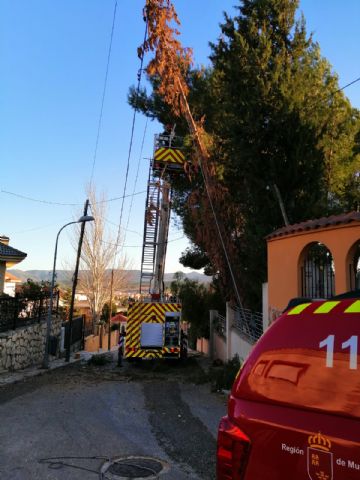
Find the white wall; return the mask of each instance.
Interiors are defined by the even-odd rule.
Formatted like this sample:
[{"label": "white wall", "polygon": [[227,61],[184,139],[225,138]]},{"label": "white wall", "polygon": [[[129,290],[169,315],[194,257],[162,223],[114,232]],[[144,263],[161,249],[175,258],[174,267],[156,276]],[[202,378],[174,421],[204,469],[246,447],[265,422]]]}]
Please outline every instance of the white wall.
[{"label": "white wall", "polygon": [[269,325],[269,317],[268,296],[268,284],[267,282],[262,284],[262,305],[263,325],[263,332],[265,332]]},{"label": "white wall", "polygon": [[213,327],[213,323],[216,318],[217,312],[215,311],[210,311],[210,355],[214,360],[219,359],[225,362],[229,361],[237,354],[242,361],[247,358],[253,346],[253,344],[242,338],[237,330],[232,327],[234,319],[234,312],[228,302],[226,310],[226,338],[220,336]]},{"label": "white wall", "polygon": [[13,297],[15,297],[15,286],[16,286],[15,282],[5,282],[4,287],[4,293]]},{"label": "white wall", "polygon": [[243,361],[247,358],[253,346],[253,345],[248,342],[241,337],[237,332],[235,329],[231,329],[231,337],[230,335],[231,349],[230,347],[231,357],[229,358],[233,358],[236,353],[239,357],[242,362]]},{"label": "white wall", "polygon": [[242,362],[248,357],[253,345],[245,340],[238,334],[236,329],[231,328],[228,335],[229,341],[228,343],[224,338],[219,336],[215,331],[214,336],[214,342],[213,359],[220,359],[225,363],[231,359],[237,354]]},{"label": "white wall", "polygon": [[80,301],[86,301],[87,299],[87,298],[86,294],[80,293],[76,293],[75,296],[75,300]]},{"label": "white wall", "polygon": [[213,358],[214,360],[219,359],[223,361],[224,363],[226,360],[226,343],[224,338],[219,336],[215,332],[214,337],[214,349]]}]

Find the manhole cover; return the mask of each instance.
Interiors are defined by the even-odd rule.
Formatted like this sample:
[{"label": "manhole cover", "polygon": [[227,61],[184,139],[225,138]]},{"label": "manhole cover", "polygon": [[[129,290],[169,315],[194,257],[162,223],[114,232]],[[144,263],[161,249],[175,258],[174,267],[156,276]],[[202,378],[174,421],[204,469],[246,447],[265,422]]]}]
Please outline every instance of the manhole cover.
[{"label": "manhole cover", "polygon": [[104,464],[101,470],[102,478],[108,480],[137,479],[145,479],[149,480],[158,478],[158,475],[168,469],[165,462],[152,458],[144,457],[124,457],[122,458],[118,458]]}]

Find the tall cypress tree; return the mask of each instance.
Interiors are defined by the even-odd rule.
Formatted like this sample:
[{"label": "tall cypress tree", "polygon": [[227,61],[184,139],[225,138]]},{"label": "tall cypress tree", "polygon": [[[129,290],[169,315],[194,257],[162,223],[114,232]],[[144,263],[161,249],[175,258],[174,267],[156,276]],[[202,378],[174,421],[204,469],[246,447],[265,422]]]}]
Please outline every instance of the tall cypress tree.
[{"label": "tall cypress tree", "polygon": [[243,0],[235,18],[226,17],[221,27],[222,34],[217,44],[212,45],[213,72],[210,84],[213,101],[212,115],[206,128],[219,141],[214,150],[222,154],[216,159],[222,166],[223,181],[228,190],[228,196],[236,207],[220,213],[235,246],[236,257],[231,258],[243,286],[242,291],[247,304],[255,306],[260,304],[261,283],[266,280],[266,253],[264,237],[274,229],[284,225],[280,204],[282,202],[290,222],[294,223],[342,209],[340,198],[344,192],[341,187],[356,170],[359,158],[353,155],[354,136],[359,130],[358,112],[352,109],[342,93],[338,91],[338,82],[328,62],[321,57],[319,48],[306,33],[304,17],[295,20],[298,0]]}]

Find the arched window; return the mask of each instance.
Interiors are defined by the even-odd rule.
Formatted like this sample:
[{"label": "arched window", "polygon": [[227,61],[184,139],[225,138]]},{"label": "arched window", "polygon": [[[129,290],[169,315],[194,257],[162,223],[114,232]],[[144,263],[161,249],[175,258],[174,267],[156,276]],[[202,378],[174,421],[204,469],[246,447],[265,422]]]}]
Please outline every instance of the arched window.
[{"label": "arched window", "polygon": [[329,298],[333,296],[335,292],[335,280],[334,276],[335,270],[332,255],[326,246],[320,243],[313,243],[307,247],[301,267],[301,294],[303,297],[316,298]]},{"label": "arched window", "polygon": [[360,240],[354,244],[350,251],[348,259],[349,263],[349,280],[350,280],[349,284],[350,290],[360,289]]}]

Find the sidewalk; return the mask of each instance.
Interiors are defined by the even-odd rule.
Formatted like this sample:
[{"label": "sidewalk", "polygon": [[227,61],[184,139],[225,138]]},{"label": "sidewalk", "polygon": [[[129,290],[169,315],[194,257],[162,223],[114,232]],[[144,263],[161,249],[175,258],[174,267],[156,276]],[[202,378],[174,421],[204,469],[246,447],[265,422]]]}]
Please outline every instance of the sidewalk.
[{"label": "sidewalk", "polygon": [[[99,355],[109,353],[111,353],[114,361],[116,361],[118,348],[117,345],[108,352],[108,350],[101,350],[94,352],[90,352],[82,351],[72,354],[69,362],[65,362],[65,358],[54,359],[49,362],[49,368],[47,369],[42,368],[41,365],[30,367],[12,372],[8,371],[4,371],[0,372],[0,387],[20,382],[29,378],[42,375],[52,370],[66,367],[74,363],[82,362],[86,362],[94,355]],[[211,364],[211,360],[200,353],[193,350],[189,349],[189,357],[195,357],[205,373],[207,373]]]},{"label": "sidewalk", "polygon": [[0,372],[0,387],[6,385],[16,383],[31,377],[42,375],[46,373],[51,370],[59,368],[65,367],[71,364],[89,360],[95,353],[97,354],[98,352],[89,352],[81,351],[79,358],[77,354],[72,354],[69,362],[65,362],[65,358],[61,358],[49,361],[49,368],[45,369],[40,366],[33,366],[20,370],[12,372],[8,371],[4,372]]}]

